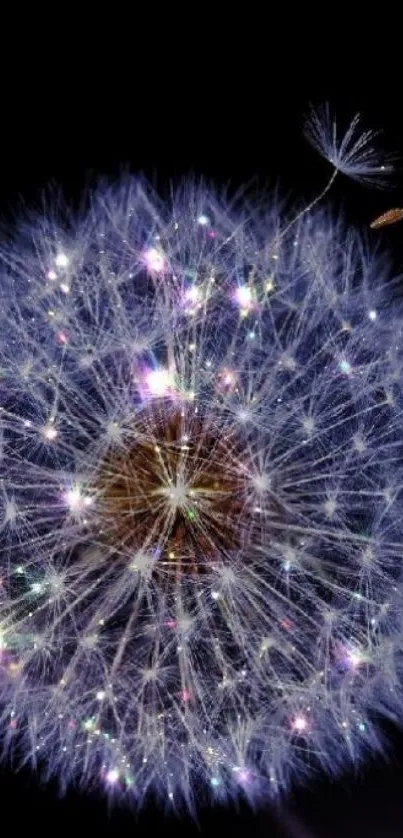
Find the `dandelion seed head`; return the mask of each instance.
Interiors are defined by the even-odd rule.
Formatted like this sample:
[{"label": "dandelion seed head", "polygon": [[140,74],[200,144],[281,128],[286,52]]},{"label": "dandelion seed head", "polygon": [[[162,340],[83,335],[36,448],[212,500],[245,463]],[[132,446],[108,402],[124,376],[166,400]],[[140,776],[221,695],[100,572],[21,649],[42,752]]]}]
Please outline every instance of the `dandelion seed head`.
[{"label": "dandelion seed head", "polygon": [[[192,182],[164,202],[140,181],[123,180],[115,189],[100,188],[92,197],[90,212],[72,225],[39,220],[5,249],[0,289],[0,712],[4,753],[22,757],[46,777],[56,776],[63,790],[76,781],[141,804],[149,793],[193,807],[199,792],[214,801],[244,796],[256,800],[283,794],[309,770],[336,773],[381,741],[376,719],[383,715],[402,717],[403,560],[403,402],[402,305],[394,296],[385,265],[366,253],[359,236],[323,211],[301,215],[289,230],[274,197],[265,211],[235,212],[223,199]],[[372,175],[369,137],[358,141],[354,132],[331,147],[323,122],[316,138],[336,167],[355,176]]]}]

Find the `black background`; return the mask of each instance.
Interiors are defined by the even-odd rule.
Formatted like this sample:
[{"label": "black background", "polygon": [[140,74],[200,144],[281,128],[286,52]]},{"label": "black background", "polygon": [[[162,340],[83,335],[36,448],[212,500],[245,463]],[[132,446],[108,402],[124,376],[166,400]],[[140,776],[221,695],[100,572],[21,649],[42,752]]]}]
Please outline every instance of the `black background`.
[{"label": "black background", "polygon": [[[131,20],[125,12],[111,30],[108,24],[99,33],[95,21],[85,33],[81,14],[62,7],[58,19],[26,20],[21,41],[21,20],[3,27],[0,176],[1,218],[6,226],[23,204],[40,206],[44,189],[53,183],[75,204],[83,190],[100,175],[115,179],[123,169],[146,174],[162,190],[188,173],[235,188],[248,181],[258,191],[281,182],[284,190],[299,203],[313,198],[326,181],[330,169],[302,139],[302,123],[308,104],[329,101],[343,122],[361,111],[365,126],[383,129],[385,146],[402,154],[402,170],[397,170],[389,191],[378,192],[340,178],[330,198],[335,210],[342,210],[348,222],[366,230],[373,217],[394,206],[403,206],[403,172],[402,77],[399,44],[393,44],[394,20],[385,21],[378,6],[373,30],[351,29],[351,17],[343,10],[328,7],[325,19],[319,11],[310,20],[295,18],[292,8],[286,9],[286,20],[280,23],[270,14],[254,15],[234,33],[234,11],[218,23],[216,9],[194,6],[192,18],[181,14],[168,31],[157,9],[153,21]],[[297,789],[277,813],[268,808],[252,814],[246,808],[201,811],[198,828],[185,819],[172,822],[152,803],[139,817],[121,809],[110,812],[101,794],[72,792],[60,801],[54,787],[40,788],[28,771],[16,776],[5,767],[0,776],[2,823],[11,823],[17,834],[28,828],[45,836],[59,830],[65,834],[124,835],[168,832],[178,836],[223,831],[236,835],[333,836],[403,836],[403,734],[391,729],[388,761],[374,760],[357,775],[347,774],[336,783],[319,778],[303,789]],[[373,235],[390,249],[397,273],[402,267],[403,222]]]}]

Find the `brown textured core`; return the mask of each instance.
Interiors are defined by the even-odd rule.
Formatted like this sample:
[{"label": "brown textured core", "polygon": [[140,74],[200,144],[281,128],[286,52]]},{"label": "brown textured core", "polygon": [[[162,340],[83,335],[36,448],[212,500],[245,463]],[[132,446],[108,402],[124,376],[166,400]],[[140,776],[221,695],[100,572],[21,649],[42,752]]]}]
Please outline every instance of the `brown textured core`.
[{"label": "brown textured core", "polygon": [[182,570],[200,573],[218,559],[224,560],[229,552],[243,546],[245,536],[244,514],[247,492],[248,478],[243,467],[240,446],[234,434],[209,425],[195,414],[188,416],[173,406],[157,402],[145,409],[126,432],[125,445],[112,447],[100,465],[97,483],[98,508],[101,512],[103,539],[120,554],[131,554],[140,549],[152,550],[158,547],[158,567],[165,572]]}]

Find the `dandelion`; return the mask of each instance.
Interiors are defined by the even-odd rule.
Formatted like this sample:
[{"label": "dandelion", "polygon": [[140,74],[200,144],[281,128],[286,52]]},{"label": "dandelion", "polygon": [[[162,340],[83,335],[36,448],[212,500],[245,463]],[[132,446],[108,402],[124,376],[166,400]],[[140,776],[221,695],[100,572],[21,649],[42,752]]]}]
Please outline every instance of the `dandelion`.
[{"label": "dandelion", "polygon": [[[281,793],[309,769],[337,770],[380,742],[376,719],[381,714],[402,718],[403,587],[401,570],[403,555],[403,352],[402,305],[395,298],[384,267],[366,255],[359,237],[323,211],[296,216],[292,229],[284,223],[275,199],[262,211],[235,214],[219,197],[191,182],[165,205],[139,180],[123,180],[114,190],[94,193],[89,214],[68,231],[34,222],[26,238],[3,250],[0,317],[0,574],[0,715],[4,751],[59,779],[62,789],[77,780],[140,803],[149,792],[191,806],[200,792],[215,800],[246,795],[253,800]],[[316,126],[317,139],[337,168],[359,177],[375,172],[365,150],[370,140],[353,141],[352,128],[340,145],[328,147],[327,128]],[[183,305],[190,286],[198,289],[200,305]],[[59,273],[68,274],[69,294],[63,293]]]}]

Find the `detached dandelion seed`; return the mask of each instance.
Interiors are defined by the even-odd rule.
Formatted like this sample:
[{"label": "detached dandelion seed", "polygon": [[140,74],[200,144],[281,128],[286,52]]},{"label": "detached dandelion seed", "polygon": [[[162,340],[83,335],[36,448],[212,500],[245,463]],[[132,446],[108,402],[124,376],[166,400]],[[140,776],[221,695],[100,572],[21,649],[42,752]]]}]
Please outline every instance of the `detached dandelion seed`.
[{"label": "detached dandelion seed", "polygon": [[389,210],[378,217],[369,225],[373,229],[377,229],[381,227],[393,224],[403,219],[403,209],[399,208]]},{"label": "detached dandelion seed", "polygon": [[382,159],[376,146],[377,132],[372,130],[360,131],[360,114],[355,116],[343,134],[336,117],[331,113],[331,107],[327,104],[319,108],[312,108],[305,125],[305,135],[318,152],[332,164],[335,170],[353,179],[376,186],[383,186],[387,180],[388,176],[394,171],[393,158],[391,154],[385,154]]}]

